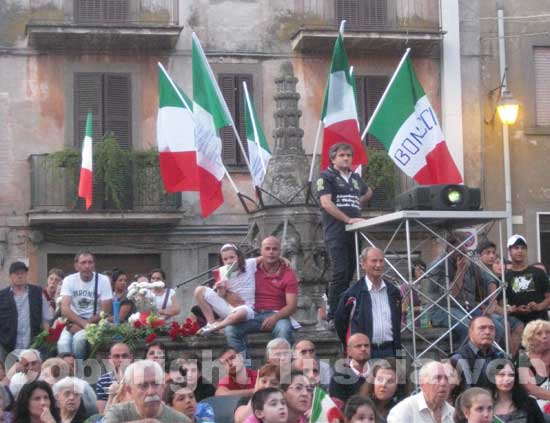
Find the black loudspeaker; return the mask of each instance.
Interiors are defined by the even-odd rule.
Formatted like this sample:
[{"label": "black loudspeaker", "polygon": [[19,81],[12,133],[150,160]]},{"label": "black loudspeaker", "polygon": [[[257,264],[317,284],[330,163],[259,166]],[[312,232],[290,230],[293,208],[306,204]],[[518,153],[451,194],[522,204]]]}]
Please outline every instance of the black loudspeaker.
[{"label": "black loudspeaker", "polygon": [[418,186],[408,191],[397,196],[395,202],[396,210],[438,210],[449,211],[454,210],[458,211],[479,210],[480,206],[481,197],[479,188],[472,188],[462,185],[427,185],[423,186]]}]

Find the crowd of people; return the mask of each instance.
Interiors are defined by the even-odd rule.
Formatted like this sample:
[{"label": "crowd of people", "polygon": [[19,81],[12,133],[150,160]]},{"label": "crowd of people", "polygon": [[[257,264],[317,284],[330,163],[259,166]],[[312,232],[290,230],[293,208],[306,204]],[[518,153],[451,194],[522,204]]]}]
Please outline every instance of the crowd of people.
[{"label": "crowd of people", "polygon": [[[344,225],[361,221],[360,210],[373,193],[351,170],[353,151],[347,144],[336,144],[330,149],[331,167],[321,174],[317,183],[328,251],[333,267],[327,303],[319,315],[325,317],[327,330],[334,331],[342,345],[343,356],[320,359],[315,339],[305,339],[292,315],[297,309],[299,283],[292,266],[281,254],[281,241],[272,235],[262,241],[259,256],[247,258],[235,244],[222,245],[214,284],[198,286],[194,291],[195,307],[183,311],[163,269],[153,269],[146,275],[130,275],[121,269],[97,273],[94,254],[80,251],[74,259],[75,272],[66,276],[61,269],[51,269],[44,288],[28,282],[28,265],[17,260],[9,266],[9,286],[0,291],[0,422],[51,423],[106,422],[283,423],[329,422],[486,423],[496,420],[515,423],[550,422],[550,282],[544,269],[527,263],[527,241],[522,235],[511,236],[507,243],[510,261],[497,257],[495,243],[482,239],[473,257],[464,247],[465,239],[456,232],[447,237],[444,251],[428,265],[417,257],[412,263],[413,284],[401,284],[387,277],[384,252],[376,247],[365,247],[358,260],[364,276],[349,286],[355,269],[354,245]],[[114,339],[105,360],[90,364],[86,328],[108,315],[113,322],[127,322],[140,307],[128,292],[131,280],[152,286],[154,311],[168,323],[190,318],[200,326],[197,336],[225,336],[225,349],[212,360],[211,354],[168,351],[166,345],[158,340],[147,345],[144,353]],[[446,328],[452,333],[451,355],[415,364],[402,356],[402,329],[426,319],[431,326]],[[58,318],[66,321],[54,353],[30,348],[40,331],[50,328]],[[253,361],[248,348],[247,335],[261,331],[272,335],[260,362]]]}]

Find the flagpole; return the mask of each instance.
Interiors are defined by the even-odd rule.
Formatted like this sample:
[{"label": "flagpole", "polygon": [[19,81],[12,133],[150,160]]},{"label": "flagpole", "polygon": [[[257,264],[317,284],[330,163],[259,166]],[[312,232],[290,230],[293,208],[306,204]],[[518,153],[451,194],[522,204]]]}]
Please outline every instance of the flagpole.
[{"label": "flagpole", "polygon": [[246,81],[243,81],[243,85],[245,93],[245,97],[250,115],[255,137],[255,142],[258,146],[259,150],[259,154],[262,165],[262,167],[264,171],[264,176],[266,172],[266,167],[264,159],[262,153],[262,148],[259,141],[258,131],[256,125],[256,123],[254,117],[256,117],[252,115],[252,107],[251,102],[248,91]]},{"label": "flagpole", "polygon": [[[252,176],[251,166],[242,142],[234,123],[233,119],[225,101],[218,85],[217,81],[208,61],[197,36],[195,32],[193,32],[192,35],[193,40],[197,43],[200,55],[201,55],[206,65],[207,71],[208,72],[219,99],[225,111],[227,116],[231,122],[232,127],[242,152],[243,156]],[[255,187],[253,180],[252,182],[254,187]]]},{"label": "flagpole", "polygon": [[385,90],[372,115],[371,115],[369,120],[363,133],[361,136],[361,140],[365,140],[364,139],[367,133],[383,102],[395,78],[402,66],[410,51],[410,48],[407,48],[397,67]]},{"label": "flagpole", "polygon": [[312,183],[313,172],[315,161],[316,156],[317,152],[318,144],[322,122],[320,119],[319,122],[317,129],[315,141],[314,146],[311,163],[308,181],[308,183]]},{"label": "flagpole", "polygon": [[[170,83],[172,87],[180,99],[187,109],[191,111],[192,109],[181,94],[179,90],[174,82],[165,69],[162,63],[158,62],[158,65]],[[237,187],[229,173],[227,169],[224,164],[224,170],[226,175],[237,195],[240,195],[240,192]],[[194,122],[194,118],[192,114],[192,118]]]}]

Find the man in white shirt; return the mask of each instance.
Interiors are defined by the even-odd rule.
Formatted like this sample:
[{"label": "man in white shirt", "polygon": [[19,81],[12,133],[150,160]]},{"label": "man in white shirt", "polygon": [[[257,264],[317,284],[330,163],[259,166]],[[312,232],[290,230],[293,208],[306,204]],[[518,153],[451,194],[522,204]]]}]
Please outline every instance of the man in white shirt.
[{"label": "man in white shirt", "polygon": [[88,324],[97,323],[100,319],[100,311],[110,314],[112,307],[112,291],[110,282],[107,276],[95,273],[95,262],[93,254],[89,252],[80,252],[75,257],[75,268],[77,272],[66,277],[63,281],[61,292],[61,314],[68,319],[69,323],[63,331],[58,342],[58,354],[70,352],[74,353],[77,359],[86,359],[87,345],[85,335],[85,329]]},{"label": "man in white shirt", "polygon": [[400,402],[392,408],[387,418],[387,423],[453,423],[454,408],[446,402],[450,391],[450,384],[443,364],[436,361],[432,361],[425,364],[420,370],[418,374],[421,392],[415,395],[409,397]]}]

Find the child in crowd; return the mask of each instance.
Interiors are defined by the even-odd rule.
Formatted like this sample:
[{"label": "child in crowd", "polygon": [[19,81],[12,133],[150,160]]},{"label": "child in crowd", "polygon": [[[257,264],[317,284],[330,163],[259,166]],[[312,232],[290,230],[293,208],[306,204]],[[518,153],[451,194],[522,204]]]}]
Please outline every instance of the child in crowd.
[{"label": "child in crowd", "polygon": [[[255,274],[259,258],[245,259],[244,254],[233,244],[224,244],[220,250],[220,260],[223,265],[217,272],[219,276],[213,288],[201,286],[195,290],[195,299],[207,323],[197,334],[206,335],[230,325],[254,318],[255,288]],[[216,322],[214,313],[224,320]]]},{"label": "child in crowd", "polygon": [[345,406],[344,410],[344,414],[346,418],[346,423],[374,423],[378,420],[374,403],[370,398],[360,395],[355,395],[350,397]]},{"label": "child in crowd", "polygon": [[490,393],[484,389],[475,387],[466,390],[457,399],[455,406],[455,414],[454,419],[455,423],[491,423],[493,420],[494,402]]},{"label": "child in crowd", "polygon": [[[253,417],[258,421],[262,423],[286,423],[288,418],[288,410],[283,393],[280,389],[270,387],[268,388],[262,389],[254,393],[251,400],[252,409],[254,414],[249,417]],[[252,421],[252,419],[248,419],[247,422]]]}]

